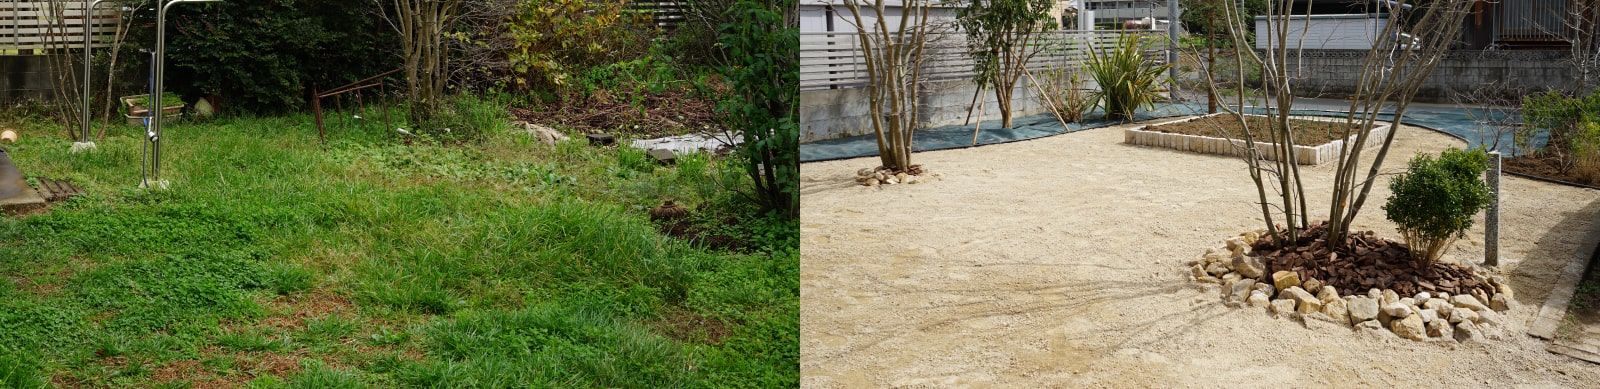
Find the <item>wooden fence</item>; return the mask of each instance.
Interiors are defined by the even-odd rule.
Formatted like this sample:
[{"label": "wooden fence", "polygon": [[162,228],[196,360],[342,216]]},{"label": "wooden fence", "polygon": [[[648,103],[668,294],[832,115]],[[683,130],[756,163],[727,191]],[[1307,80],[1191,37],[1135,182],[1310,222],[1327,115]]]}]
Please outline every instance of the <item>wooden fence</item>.
[{"label": "wooden fence", "polygon": [[[800,37],[800,90],[837,89],[864,87],[867,77],[865,63],[857,34],[836,32],[803,32]],[[1049,33],[1038,43],[1044,49],[1029,62],[1029,69],[1035,71],[1081,65],[1090,48],[1113,45],[1120,36],[1126,34],[1141,35],[1160,42],[1155,45],[1147,45],[1146,58],[1164,63],[1166,59],[1163,48],[1166,44],[1164,32],[1080,31],[1059,31]],[[965,34],[949,33],[930,37],[927,50],[929,57],[924,63],[923,73],[927,81],[945,81],[969,79],[973,76],[973,61],[966,53]]]},{"label": "wooden fence", "polygon": [[109,47],[114,37],[118,15],[112,4],[100,4],[92,14],[85,11],[88,1],[32,1],[0,0],[0,55],[18,55],[41,54],[54,50],[82,48],[84,28],[88,25],[95,47]]}]

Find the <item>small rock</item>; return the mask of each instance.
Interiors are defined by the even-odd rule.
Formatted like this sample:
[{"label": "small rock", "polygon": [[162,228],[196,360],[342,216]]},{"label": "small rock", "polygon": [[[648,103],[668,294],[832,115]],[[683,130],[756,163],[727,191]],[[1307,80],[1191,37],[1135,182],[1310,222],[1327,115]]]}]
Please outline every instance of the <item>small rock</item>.
[{"label": "small rock", "polygon": [[1440,318],[1438,311],[1431,309],[1424,309],[1418,312],[1418,316],[1425,322],[1432,322]]},{"label": "small rock", "polygon": [[1382,306],[1381,311],[1390,317],[1396,319],[1406,318],[1406,317],[1411,316],[1412,311],[1410,306],[1408,306],[1397,302]]},{"label": "small rock", "polygon": [[1425,302],[1429,300],[1433,296],[1428,292],[1420,292],[1412,297],[1414,301]]},{"label": "small rock", "polygon": [[1272,277],[1274,285],[1278,290],[1282,291],[1292,287],[1297,287],[1301,285],[1299,277],[1297,273],[1290,271],[1278,271],[1273,274]]},{"label": "small rock", "polygon": [[[1514,298],[1514,294],[1512,289],[1508,283],[1504,282],[1503,278],[1496,276],[1491,278],[1491,282],[1495,287],[1496,295],[1505,295],[1509,298]],[[1497,279],[1501,281],[1493,281]]]},{"label": "small rock", "polygon": [[1382,295],[1379,289],[1373,288],[1368,290],[1367,297],[1377,301],[1382,302]]},{"label": "small rock", "polygon": [[1408,316],[1403,319],[1391,322],[1390,329],[1396,334],[1403,338],[1420,341],[1426,339],[1426,335],[1425,323],[1417,315]]},{"label": "small rock", "polygon": [[1236,258],[1247,255],[1251,247],[1238,238],[1230,238],[1225,243],[1226,247],[1230,252],[1230,258]]},{"label": "small rock", "polygon": [[1471,289],[1471,295],[1479,301],[1480,305],[1487,307],[1490,302],[1490,297],[1481,290],[1479,289]]},{"label": "small rock", "polygon": [[1239,256],[1232,259],[1232,268],[1237,272],[1247,278],[1257,278],[1261,276],[1264,267],[1258,258],[1247,256]]},{"label": "small rock", "polygon": [[1219,262],[1213,262],[1206,266],[1206,272],[1213,276],[1220,277],[1230,271],[1227,268],[1223,263]]},{"label": "small rock", "polygon": [[1253,245],[1259,241],[1260,234],[1256,232],[1252,231],[1248,231],[1241,234],[1239,237],[1240,240],[1247,245]]},{"label": "small rock", "polygon": [[1199,264],[1196,264],[1190,267],[1192,276],[1197,280],[1204,277],[1210,277],[1211,275],[1207,273],[1205,269]]},{"label": "small rock", "polygon": [[1384,330],[1384,323],[1379,323],[1378,320],[1366,320],[1366,322],[1359,322],[1355,323],[1355,331],[1367,336],[1378,336],[1378,338],[1388,338],[1395,335],[1388,330]]},{"label": "small rock", "polygon": [[1255,280],[1251,279],[1242,279],[1231,284],[1231,289],[1229,301],[1242,301],[1246,300],[1250,297],[1250,293],[1254,290],[1253,287]]},{"label": "small rock", "polygon": [[1315,292],[1320,291],[1323,285],[1321,281],[1314,278],[1311,278],[1304,281],[1301,285],[1302,289],[1303,289],[1309,292]]},{"label": "small rock", "polygon": [[895,179],[900,182],[906,182],[908,178],[907,174],[903,172],[895,174]]},{"label": "small rock", "polygon": [[1223,263],[1227,262],[1229,258],[1227,252],[1222,250],[1218,250],[1214,248],[1208,248],[1202,258],[1208,265],[1212,263]]},{"label": "small rock", "polygon": [[1390,289],[1385,289],[1381,291],[1381,296],[1380,303],[1383,305],[1387,305],[1399,302],[1400,299],[1397,293]]},{"label": "small rock", "polygon": [[1449,340],[1454,339],[1454,329],[1452,325],[1446,321],[1441,319],[1436,319],[1431,321],[1427,321],[1427,334],[1429,337],[1442,338]]},{"label": "small rock", "polygon": [[1399,303],[1409,306],[1417,306],[1416,301],[1409,297],[1404,298],[1400,299]]},{"label": "small rock", "polygon": [[1460,342],[1481,342],[1485,339],[1478,327],[1472,321],[1466,321],[1455,324],[1453,334],[1453,338]]},{"label": "small rock", "polygon": [[1320,288],[1317,294],[1317,298],[1324,303],[1334,300],[1338,300],[1341,298],[1338,294],[1337,289],[1332,286],[1325,285]]},{"label": "small rock", "polygon": [[1294,312],[1297,303],[1293,300],[1287,299],[1279,299],[1271,301],[1271,312],[1278,316],[1284,316]]},{"label": "small rock", "polygon": [[1378,307],[1377,300],[1366,297],[1357,297],[1353,296],[1346,300],[1347,309],[1350,317],[1353,322],[1361,322],[1376,319],[1378,314]]},{"label": "small rock", "polygon": [[1454,306],[1466,308],[1481,312],[1489,310],[1488,308],[1474,296],[1466,295],[1454,295],[1451,300]]},{"label": "small rock", "polygon": [[1482,311],[1475,311],[1478,316],[1474,322],[1480,326],[1480,329],[1485,329],[1482,327],[1495,327],[1499,325],[1503,318],[1501,315],[1491,310],[1484,310]]},{"label": "small rock", "polygon": [[1196,278],[1196,281],[1202,283],[1220,283],[1221,281],[1220,279],[1207,275],[1205,276]]},{"label": "small rock", "polygon": [[1247,300],[1247,304],[1252,307],[1266,307],[1270,305],[1269,297],[1265,293],[1260,290],[1253,290]]},{"label": "small rock", "polygon": [[1480,319],[1478,314],[1470,309],[1459,307],[1451,307],[1448,317],[1448,321],[1451,323],[1470,322],[1475,322]]},{"label": "small rock", "polygon": [[1347,306],[1347,302],[1344,300],[1335,298],[1335,299],[1325,301],[1321,308],[1322,313],[1333,319],[1333,322],[1341,324],[1350,324],[1351,322]]},{"label": "small rock", "polygon": [[862,168],[857,171],[857,176],[865,177],[868,176],[872,175],[874,173],[873,169],[869,168]]},{"label": "small rock", "polygon": [[1226,281],[1230,280],[1234,281],[1238,281],[1242,279],[1241,275],[1235,272],[1228,272],[1219,277],[1223,280]]},{"label": "small rock", "polygon": [[876,178],[868,178],[863,184],[866,186],[876,186],[880,184],[880,180]]},{"label": "small rock", "polygon": [[1311,313],[1320,311],[1322,306],[1321,301],[1317,299],[1308,292],[1298,287],[1290,287],[1281,291],[1280,297],[1285,297],[1294,301],[1298,304],[1298,312],[1305,313]]},{"label": "small rock", "polygon": [[1493,310],[1500,311],[1505,311],[1511,309],[1511,301],[1506,294],[1496,294],[1491,300],[1489,305]]},{"label": "small rock", "polygon": [[890,185],[897,184],[899,183],[898,179],[897,179],[893,177],[888,177],[884,182],[884,184]]},{"label": "small rock", "polygon": [[1444,299],[1435,297],[1426,300],[1421,306],[1422,308],[1443,311],[1453,307],[1449,302]]},{"label": "small rock", "polygon": [[1269,283],[1263,282],[1258,282],[1253,285],[1255,289],[1264,293],[1270,298],[1276,295],[1276,291],[1274,287]]}]

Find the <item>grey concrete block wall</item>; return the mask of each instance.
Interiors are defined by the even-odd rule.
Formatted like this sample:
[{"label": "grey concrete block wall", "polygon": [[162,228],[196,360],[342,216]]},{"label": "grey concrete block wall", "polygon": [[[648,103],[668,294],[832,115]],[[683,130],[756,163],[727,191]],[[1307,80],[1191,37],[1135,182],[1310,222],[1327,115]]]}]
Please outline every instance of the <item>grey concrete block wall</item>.
[{"label": "grey concrete block wall", "polygon": [[[1426,102],[1450,102],[1453,95],[1496,85],[1507,89],[1507,93],[1516,94],[1544,90],[1569,88],[1576,78],[1567,61],[1570,54],[1563,51],[1457,51],[1451,53],[1441,62],[1419,90],[1415,100]],[[1359,80],[1366,52],[1358,50],[1306,50],[1303,57],[1289,59],[1286,65],[1305,76],[1294,81],[1297,96],[1342,97],[1353,94],[1355,85]]]},{"label": "grey concrete block wall", "polygon": [[33,99],[48,98],[52,96],[55,78],[50,70],[49,57],[29,55],[27,56],[0,56],[0,101],[14,101],[24,99]]},{"label": "grey concrete block wall", "polygon": [[[809,142],[872,133],[870,102],[867,88],[857,88],[802,91],[800,98],[801,142]],[[964,123],[971,108],[976,87],[973,82],[967,80],[934,82],[924,85],[920,115],[923,129]],[[1013,115],[1019,117],[1048,112],[1048,108],[1038,103],[1032,87],[1026,80],[1022,80],[1014,92]],[[984,107],[984,118],[991,120],[1000,119],[998,105],[993,89],[983,91]]]}]

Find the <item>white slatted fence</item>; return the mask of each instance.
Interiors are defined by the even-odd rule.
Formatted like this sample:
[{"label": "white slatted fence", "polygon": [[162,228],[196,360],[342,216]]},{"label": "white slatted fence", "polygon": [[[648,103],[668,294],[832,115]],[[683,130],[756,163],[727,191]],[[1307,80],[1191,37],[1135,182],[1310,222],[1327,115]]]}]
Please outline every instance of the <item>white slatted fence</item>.
[{"label": "white slatted fence", "polygon": [[[802,32],[800,38],[800,90],[839,89],[864,87],[867,77],[865,64],[857,34],[836,32]],[[1039,44],[1046,48],[1029,62],[1029,68],[1034,71],[1080,65],[1088,55],[1087,50],[1093,47],[1114,45],[1120,35],[1135,34],[1164,38],[1164,33],[1107,31],[1057,31],[1048,33]],[[923,74],[928,81],[944,81],[970,79],[973,74],[973,61],[966,53],[965,34],[952,33],[931,38],[926,50],[931,57],[924,63]],[[1165,63],[1164,51],[1147,50],[1147,57]],[[1164,40],[1159,44],[1165,46]]]},{"label": "white slatted fence", "polygon": [[109,47],[114,37],[118,15],[113,5],[101,4],[90,14],[84,10],[90,4],[86,1],[34,1],[0,0],[0,55],[31,54],[36,51],[46,51],[64,49],[81,50],[85,25],[89,28],[95,47]]}]

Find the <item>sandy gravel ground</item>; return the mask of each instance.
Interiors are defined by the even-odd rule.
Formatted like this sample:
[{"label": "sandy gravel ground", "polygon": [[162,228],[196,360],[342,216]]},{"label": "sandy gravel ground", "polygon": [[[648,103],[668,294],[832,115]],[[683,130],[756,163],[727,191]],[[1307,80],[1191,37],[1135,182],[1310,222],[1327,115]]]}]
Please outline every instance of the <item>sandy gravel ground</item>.
[{"label": "sandy gravel ground", "polygon": [[[1237,233],[1261,227],[1253,188],[1240,160],[1121,144],[1124,125],[1012,144],[917,154],[917,161],[943,177],[938,181],[876,189],[853,185],[854,170],[877,165],[875,157],[802,165],[802,386],[807,388],[870,387],[1592,387],[1600,386],[1600,366],[1546,352],[1544,342],[1522,334],[1564,263],[1570,260],[1600,207],[1600,192],[1513,178],[1503,180],[1503,271],[1511,276],[1519,305],[1507,314],[1504,340],[1475,344],[1411,342],[1396,337],[1367,335],[1314,320],[1310,324],[1273,318],[1260,309],[1230,309],[1220,304],[1216,288],[1191,282],[1182,264]],[[1461,143],[1444,135],[1406,126],[1400,132],[1386,170],[1394,171],[1417,151],[1435,152]],[[1384,177],[1355,227],[1398,238],[1379,207],[1388,194]],[[1449,261],[1482,261],[1481,216],[1477,227],[1446,256]],[[1332,170],[1328,166],[1304,169],[1312,197],[1326,199]]]}]

